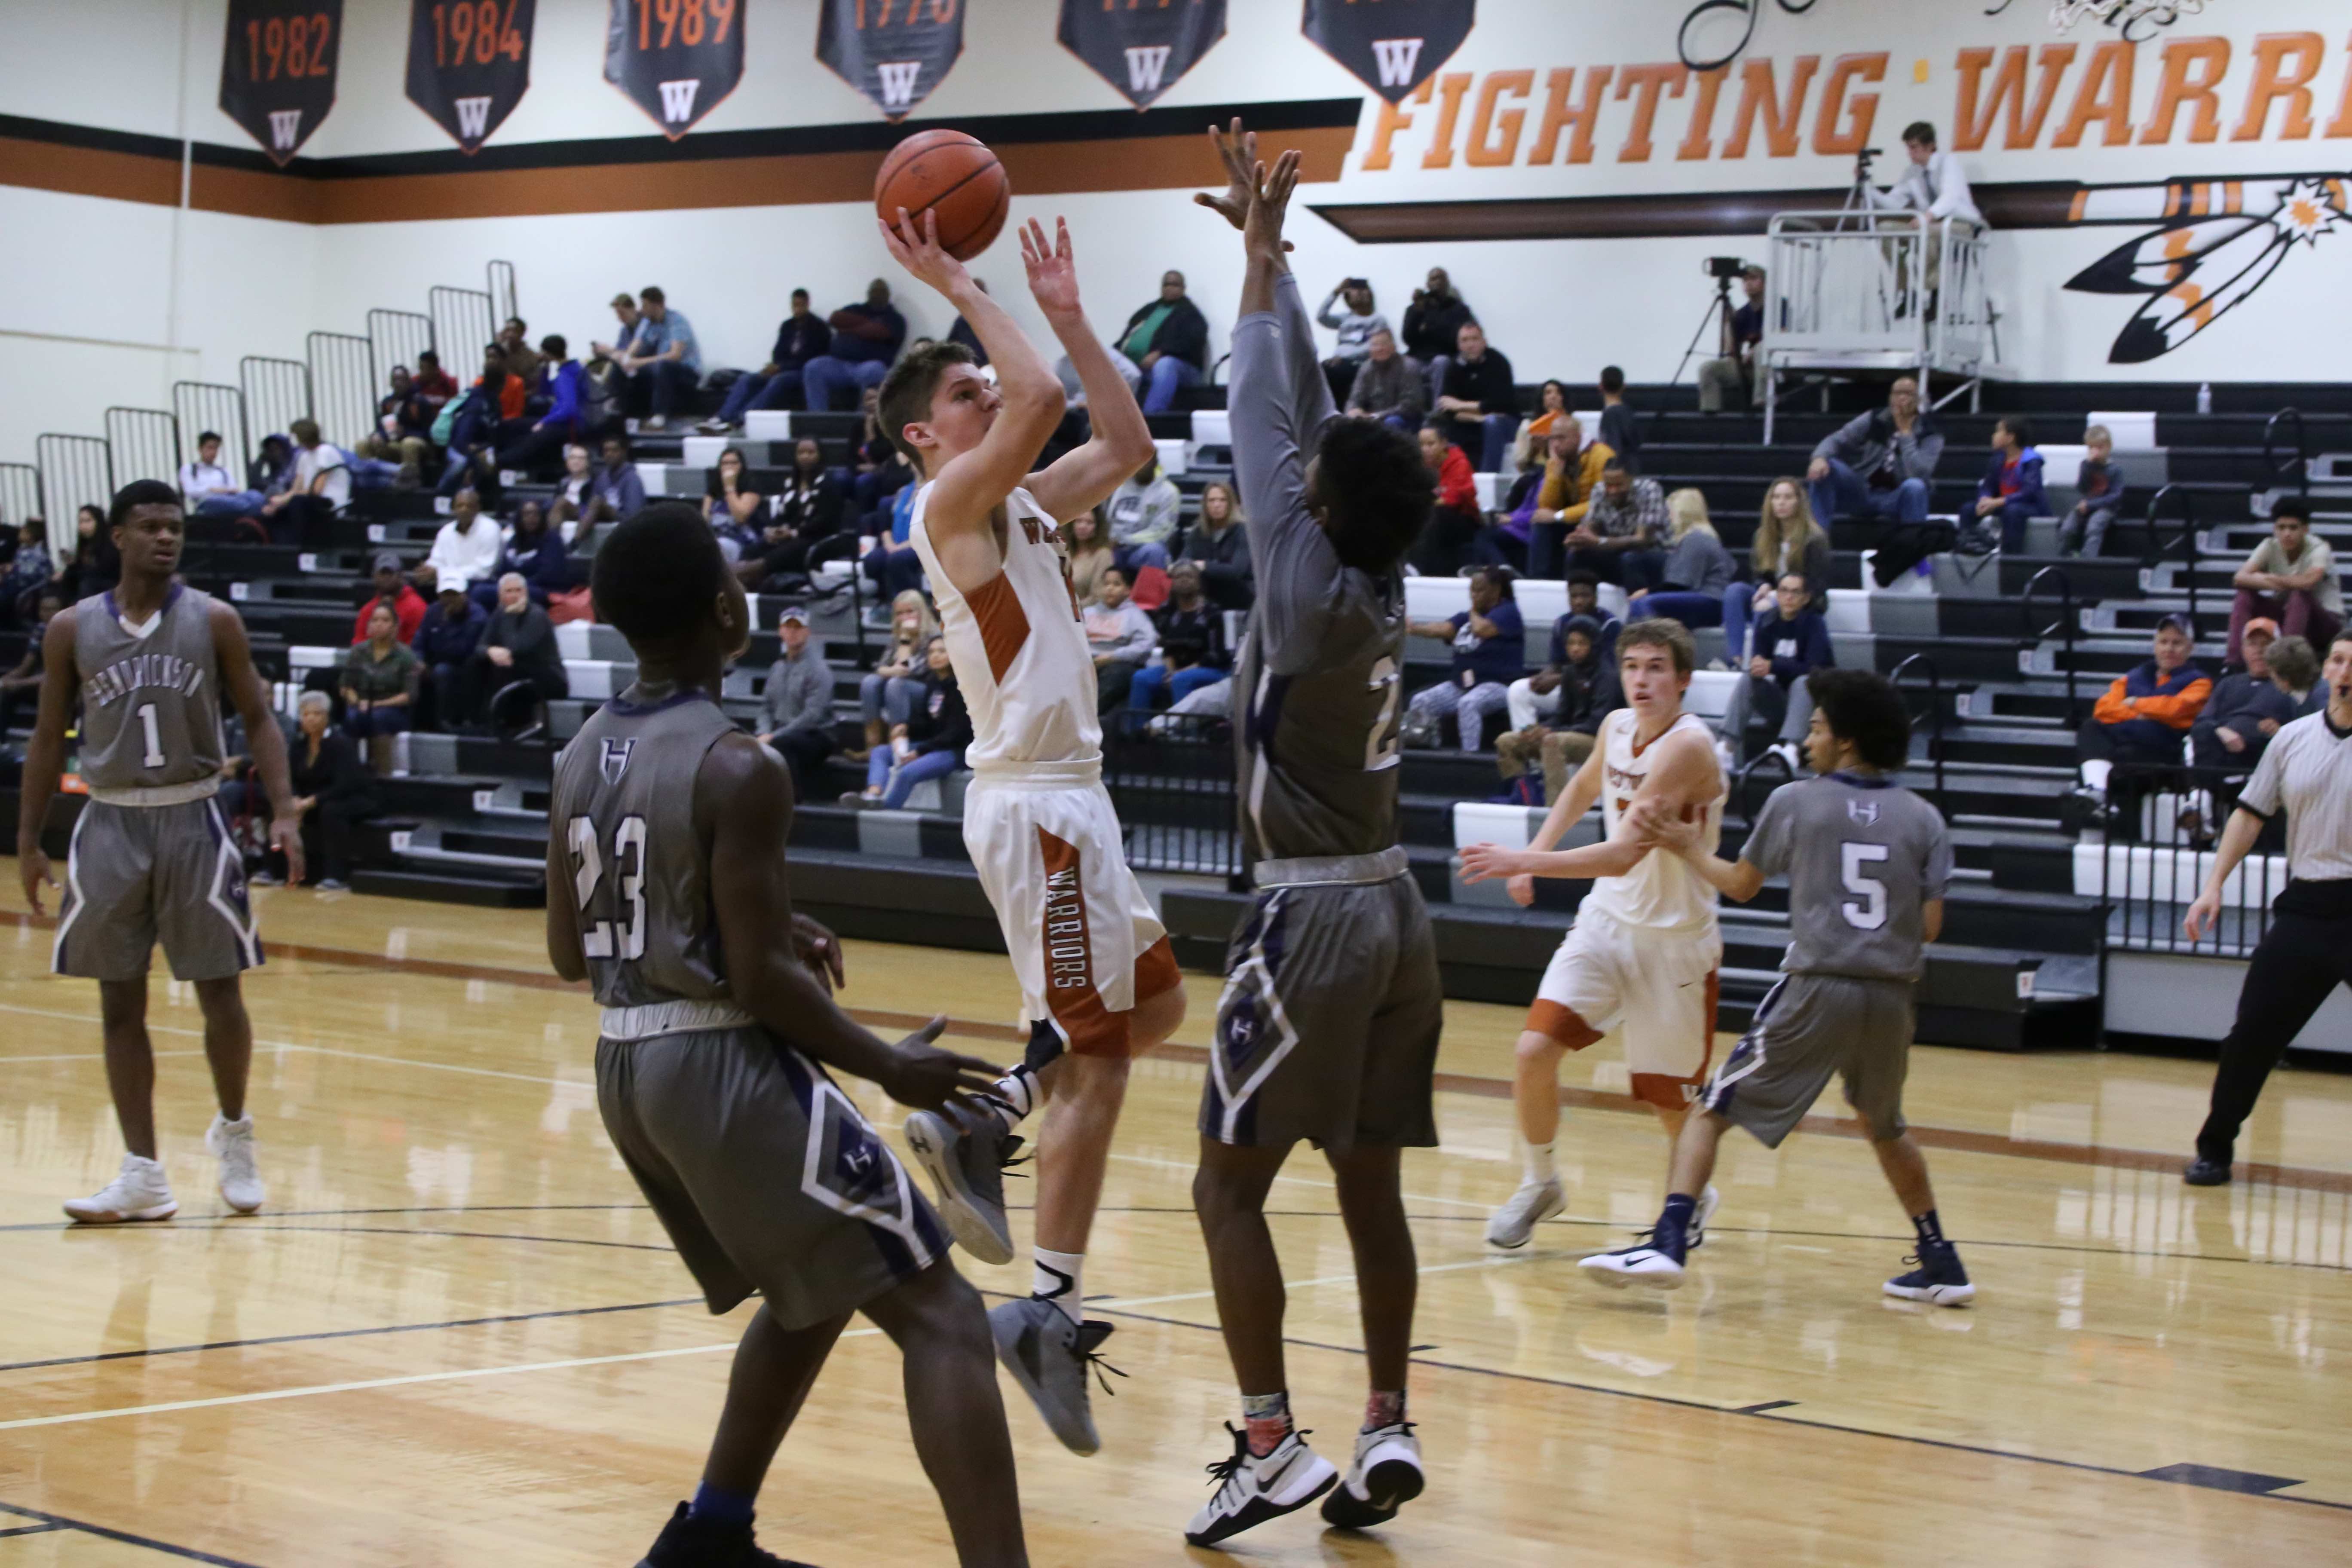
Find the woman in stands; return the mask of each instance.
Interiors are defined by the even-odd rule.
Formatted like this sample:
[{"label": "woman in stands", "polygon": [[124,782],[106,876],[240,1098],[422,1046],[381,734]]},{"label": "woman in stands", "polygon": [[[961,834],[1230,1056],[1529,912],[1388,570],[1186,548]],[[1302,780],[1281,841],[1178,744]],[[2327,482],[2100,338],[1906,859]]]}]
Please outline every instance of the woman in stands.
[{"label": "woman in stands", "polygon": [[1097,509],[1081,513],[1067,523],[1067,552],[1069,584],[1081,609],[1098,604],[1101,575],[1115,565],[1115,553]]},{"label": "woman in stands", "polygon": [[551,526],[546,505],[537,499],[520,500],[512,530],[502,546],[499,573],[471,585],[470,594],[488,610],[498,607],[497,580],[509,572],[524,577],[532,602],[544,609],[551,594],[568,590],[572,584],[572,568],[567,550],[559,531]]},{"label": "woman in stands", "polygon": [[877,748],[882,748],[886,734],[885,721],[893,728],[905,723],[917,687],[916,674],[922,662],[922,649],[940,629],[927,598],[919,590],[902,591],[893,601],[891,639],[874,668],[861,678],[861,703],[865,726],[866,747],[850,754],[851,760],[864,763]]},{"label": "woman in stands", "polygon": [[[305,691],[299,701],[299,732],[289,750],[290,782],[300,820],[305,865],[318,891],[344,891],[348,886],[356,824],[378,808],[368,771],[362,764],[352,742],[329,725],[331,702],[324,691]],[[273,852],[264,871],[251,879],[257,885],[283,885],[284,858]]]},{"label": "woman in stands", "polygon": [[1832,547],[1828,533],[1813,517],[1804,485],[1798,478],[1785,476],[1774,480],[1764,500],[1750,553],[1750,583],[1734,584],[1725,591],[1722,624],[1726,634],[1726,660],[1734,670],[1745,665],[1748,631],[1753,618],[1774,605],[1778,582],[1792,572],[1805,577],[1810,605],[1825,615],[1832,571]]},{"label": "woman in stands", "polygon": [[50,582],[56,567],[47,545],[46,521],[39,515],[27,516],[17,531],[17,540],[5,574],[0,574],[0,626],[30,625],[39,591]]},{"label": "woman in stands", "polygon": [[1516,467],[1523,471],[1531,466],[1540,467],[1543,460],[1543,442],[1557,422],[1569,413],[1568,394],[1564,383],[1555,378],[1544,381],[1539,393],[1540,406],[1538,414],[1523,426],[1515,442]]},{"label": "woman in stands", "polygon": [[774,580],[805,574],[810,548],[841,531],[847,500],[837,476],[824,464],[822,446],[815,437],[803,436],[795,444],[794,463],[765,526],[759,552],[746,554],[737,566],[738,574],[751,591],[782,592],[787,585]]},{"label": "woman in stands", "polygon": [[121,578],[121,562],[101,509],[86,503],[78,510],[75,550],[61,576],[65,600],[68,605],[113,588]]},{"label": "woman in stands", "polygon": [[961,765],[964,751],[973,739],[973,726],[951,666],[945,638],[935,636],[924,645],[924,668],[905,722],[893,727],[889,746],[876,746],[868,758],[868,785],[862,795],[852,793],[843,795],[843,804],[901,809],[918,784],[947,774]]},{"label": "woman in stands", "polygon": [[1734,563],[1712,524],[1702,493],[1687,488],[1674,491],[1665,500],[1671,528],[1663,586],[1659,590],[1637,592],[1628,599],[1628,620],[1662,615],[1693,628],[1713,626],[1722,623],[1725,593],[1734,576]]},{"label": "woman in stands", "polygon": [[1204,592],[1212,603],[1223,609],[1248,610],[1254,599],[1254,570],[1245,522],[1234,488],[1223,480],[1212,480],[1202,489],[1197,524],[1186,532],[1178,558],[1200,564]]},{"label": "woman in stands", "polygon": [[721,452],[706,493],[706,514],[727,562],[731,565],[761,549],[761,532],[757,521],[766,500],[751,488],[746,478],[744,458],[740,451],[730,447]]},{"label": "woman in stands", "polygon": [[391,605],[380,601],[369,616],[367,640],[345,652],[339,681],[344,710],[344,729],[354,739],[367,742],[370,764],[380,776],[393,772],[397,734],[409,729],[421,667],[415,653],[399,640],[397,618]]}]

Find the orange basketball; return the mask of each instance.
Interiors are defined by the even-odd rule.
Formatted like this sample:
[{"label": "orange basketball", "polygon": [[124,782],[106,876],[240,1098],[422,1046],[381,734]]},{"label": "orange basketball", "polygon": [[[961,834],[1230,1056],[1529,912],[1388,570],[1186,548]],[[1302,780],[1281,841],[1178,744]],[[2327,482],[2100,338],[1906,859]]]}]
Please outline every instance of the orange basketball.
[{"label": "orange basketball", "polygon": [[978,139],[952,130],[931,130],[906,138],[890,152],[877,174],[875,190],[877,213],[885,222],[895,226],[898,211],[903,207],[920,234],[924,211],[935,211],[940,247],[966,262],[984,251],[1000,233],[1009,212],[1010,183],[996,155]]}]

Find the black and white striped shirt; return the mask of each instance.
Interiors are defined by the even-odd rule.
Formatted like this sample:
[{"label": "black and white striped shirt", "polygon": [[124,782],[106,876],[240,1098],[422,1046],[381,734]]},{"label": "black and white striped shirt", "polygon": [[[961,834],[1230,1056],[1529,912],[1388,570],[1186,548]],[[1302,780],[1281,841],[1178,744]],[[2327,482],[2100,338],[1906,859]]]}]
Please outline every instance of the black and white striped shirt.
[{"label": "black and white striped shirt", "polygon": [[2267,819],[2285,809],[2289,875],[2294,879],[2312,881],[2352,881],[2352,731],[2336,729],[2325,709],[2284,725],[2275,735],[2239,801],[2240,806]]}]

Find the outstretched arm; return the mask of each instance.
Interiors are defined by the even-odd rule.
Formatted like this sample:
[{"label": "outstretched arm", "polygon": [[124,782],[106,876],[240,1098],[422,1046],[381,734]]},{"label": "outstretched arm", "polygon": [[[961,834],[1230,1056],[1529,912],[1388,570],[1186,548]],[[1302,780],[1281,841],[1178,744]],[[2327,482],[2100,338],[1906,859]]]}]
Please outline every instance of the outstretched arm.
[{"label": "outstretched arm", "polygon": [[1030,475],[1025,484],[1041,509],[1057,521],[1072,518],[1099,504],[1156,452],[1149,426],[1126,381],[1087,321],[1080,300],[1066,223],[1057,218],[1055,238],[1049,248],[1042,226],[1033,218],[1023,237],[1023,250],[1032,292],[1076,372],[1086,395],[1092,438],[1040,472]]}]

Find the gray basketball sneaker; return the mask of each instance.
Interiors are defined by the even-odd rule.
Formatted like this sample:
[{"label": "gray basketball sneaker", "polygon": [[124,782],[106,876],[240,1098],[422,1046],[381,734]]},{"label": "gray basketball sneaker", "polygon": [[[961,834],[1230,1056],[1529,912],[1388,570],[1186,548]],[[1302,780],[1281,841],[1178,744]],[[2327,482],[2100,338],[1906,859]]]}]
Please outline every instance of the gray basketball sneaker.
[{"label": "gray basketball sneaker", "polygon": [[1073,1452],[1087,1457],[1099,1450],[1099,1439],[1089,1408],[1088,1373],[1100,1378],[1104,1370],[1125,1376],[1101,1361],[1097,1352],[1115,1326],[1101,1321],[1076,1324],[1053,1303],[1034,1297],[1000,1304],[988,1314],[999,1359],[1032,1400],[1056,1438]]},{"label": "gray basketball sneaker", "polygon": [[1004,1206],[1003,1173],[1024,1140],[1003,1131],[993,1115],[950,1104],[938,1111],[915,1111],[903,1126],[910,1151],[935,1186],[940,1215],[954,1238],[975,1260],[997,1266],[1012,1261],[1014,1253]]}]

